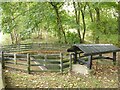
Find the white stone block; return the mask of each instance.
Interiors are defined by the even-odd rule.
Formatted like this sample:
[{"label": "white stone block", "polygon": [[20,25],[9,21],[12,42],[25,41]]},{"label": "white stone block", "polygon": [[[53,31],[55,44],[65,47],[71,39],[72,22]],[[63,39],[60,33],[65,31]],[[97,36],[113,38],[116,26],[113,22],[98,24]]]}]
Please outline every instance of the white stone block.
[{"label": "white stone block", "polygon": [[89,74],[89,70],[85,65],[75,64],[76,65],[72,65],[72,71],[76,73],[79,73],[85,75]]}]

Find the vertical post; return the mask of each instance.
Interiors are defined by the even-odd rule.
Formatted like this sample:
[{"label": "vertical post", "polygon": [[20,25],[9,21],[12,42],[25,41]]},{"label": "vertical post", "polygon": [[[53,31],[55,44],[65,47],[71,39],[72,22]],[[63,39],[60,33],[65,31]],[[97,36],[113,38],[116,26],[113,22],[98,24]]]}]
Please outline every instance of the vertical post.
[{"label": "vertical post", "polygon": [[27,54],[27,69],[29,75],[30,73],[30,54]]},{"label": "vertical post", "polygon": [[21,51],[21,47],[20,49],[21,45],[19,43],[18,48],[18,50]]},{"label": "vertical post", "polygon": [[72,55],[74,55],[74,64],[78,63],[77,62],[77,52],[76,52]]},{"label": "vertical post", "polygon": [[71,72],[72,68],[72,54],[70,54],[70,68],[69,66]]},{"label": "vertical post", "polygon": [[102,54],[99,54],[100,57],[102,57]]},{"label": "vertical post", "polygon": [[1,55],[1,59],[2,67],[4,70],[5,66],[5,62],[4,57],[4,52],[2,50]]},{"label": "vertical post", "polygon": [[113,64],[116,65],[116,52],[113,52]]},{"label": "vertical post", "polygon": [[17,57],[15,52],[14,55],[14,64],[17,64]]},{"label": "vertical post", "polygon": [[63,53],[60,53],[60,72],[63,73]]},{"label": "vertical post", "polygon": [[79,59],[81,55],[80,56],[81,52],[77,53],[79,54]]},{"label": "vertical post", "polygon": [[89,57],[88,55],[88,61],[87,66],[90,70],[92,67],[92,55],[90,55]]},{"label": "vertical post", "polygon": [[44,66],[46,66],[47,55],[45,53],[44,58]]}]

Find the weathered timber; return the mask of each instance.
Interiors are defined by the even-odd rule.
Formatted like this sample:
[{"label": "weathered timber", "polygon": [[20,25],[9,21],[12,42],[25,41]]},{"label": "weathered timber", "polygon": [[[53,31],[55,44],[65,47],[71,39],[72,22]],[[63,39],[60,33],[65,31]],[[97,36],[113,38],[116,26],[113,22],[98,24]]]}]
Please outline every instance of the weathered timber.
[{"label": "weathered timber", "polygon": [[[119,52],[120,50],[120,48],[118,48],[111,44],[74,44],[71,48],[67,49],[68,52],[72,52],[74,57],[73,58],[74,62],[72,63],[77,64],[75,63],[80,62],[78,63],[83,62],[81,63],[86,64],[86,60],[85,62],[84,57],[88,57],[87,67],[88,66],[91,70],[92,64],[92,60],[99,59],[106,59],[113,60],[114,65],[116,62],[116,52]],[[112,58],[110,57],[106,57],[101,55],[106,53],[113,53],[113,57]],[[93,57],[97,55],[98,55],[97,57]]]},{"label": "weathered timber", "polygon": [[60,53],[60,72],[63,73],[63,53]]},{"label": "weathered timber", "polygon": [[30,54],[28,52],[27,57],[27,69],[29,75],[30,73]]},{"label": "weathered timber", "polygon": [[115,66],[116,62],[116,52],[113,52],[113,63]]},{"label": "weathered timber", "polygon": [[59,70],[31,70],[31,72],[59,72]]},{"label": "weathered timber", "polygon": [[47,55],[44,55],[44,66],[46,66]]},{"label": "weathered timber", "polygon": [[15,53],[14,55],[14,63],[16,66],[17,62],[17,57]]},{"label": "weathered timber", "polygon": [[5,66],[5,62],[4,57],[4,53],[5,52],[1,51],[1,57],[2,67],[4,70]]},{"label": "weathered timber", "polygon": [[69,67],[71,72],[72,68],[72,54],[70,54],[70,66]]},{"label": "weathered timber", "polygon": [[87,67],[91,69],[92,67],[92,55],[90,55],[89,57],[88,55],[88,60]]}]

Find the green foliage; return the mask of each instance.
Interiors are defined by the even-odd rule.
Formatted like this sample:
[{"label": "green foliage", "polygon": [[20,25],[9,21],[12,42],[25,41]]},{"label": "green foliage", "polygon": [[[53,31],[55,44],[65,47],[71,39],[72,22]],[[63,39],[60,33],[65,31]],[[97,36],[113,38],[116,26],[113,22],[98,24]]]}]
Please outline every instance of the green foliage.
[{"label": "green foliage", "polygon": [[79,39],[76,33],[69,32],[68,31],[66,36],[69,43],[70,44],[79,43]]},{"label": "green foliage", "polygon": [[[19,40],[26,40],[32,38],[32,34],[36,34],[36,38],[40,36],[40,33],[48,32],[49,36],[53,37],[58,38],[62,31],[60,26],[57,22],[57,17],[56,12],[53,7],[57,7],[59,16],[61,20],[59,23],[61,24],[65,33],[67,40],[68,43],[78,43],[79,41],[78,33],[70,32],[69,29],[80,29],[81,36],[82,36],[84,27],[83,28],[82,17],[80,13],[80,25],[76,24],[75,15],[73,11],[72,14],[71,14],[64,9],[63,10],[63,6],[66,4],[63,2],[51,2],[53,3],[47,2],[5,2],[7,3],[2,3],[0,6],[2,9],[2,32],[5,33],[12,35],[13,42],[16,43],[15,40],[22,42]],[[83,10],[84,12],[86,27],[86,34],[87,32],[85,39],[89,39],[88,38],[87,34],[91,33],[90,36],[90,38],[96,39],[94,38],[99,37],[100,37],[100,42],[103,43],[112,43],[117,44],[118,25],[117,24],[118,10],[117,4],[114,2],[108,3],[100,2],[90,3],[92,2],[88,2],[84,3],[81,3],[79,8],[77,3],[75,4],[77,8],[77,10]],[[100,11],[100,20],[98,23],[96,20],[96,13],[95,9],[98,8]],[[60,38],[62,43],[64,43],[64,39],[63,36],[65,35],[61,35],[62,37]],[[69,2],[65,5],[69,6],[72,6],[72,3]],[[90,12],[91,10],[93,21],[91,21]],[[90,41],[92,42],[93,40],[91,39]]]}]

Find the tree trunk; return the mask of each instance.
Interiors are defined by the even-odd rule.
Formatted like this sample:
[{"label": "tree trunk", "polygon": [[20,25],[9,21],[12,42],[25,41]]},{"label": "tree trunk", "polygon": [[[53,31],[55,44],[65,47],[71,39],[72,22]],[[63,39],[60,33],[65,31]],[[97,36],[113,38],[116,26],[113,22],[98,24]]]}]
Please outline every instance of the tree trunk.
[{"label": "tree trunk", "polygon": [[51,1],[50,3],[53,7],[55,11],[57,18],[57,24],[59,32],[58,30],[58,32],[60,41],[61,41],[62,35],[61,36],[61,31],[62,31],[65,43],[67,44],[67,41],[65,31],[64,32],[63,28],[61,21],[61,18],[59,14],[59,11],[57,5],[54,5]]},{"label": "tree trunk", "polygon": [[40,28],[36,28],[38,29],[37,32],[38,30],[37,35],[39,36],[37,36],[39,40],[41,38],[40,33]]},{"label": "tree trunk", "polygon": [[19,43],[18,42],[18,34],[16,34],[15,37],[15,44]]},{"label": "tree trunk", "polygon": [[85,35],[86,29],[86,25],[85,20],[84,16],[85,18],[83,10],[81,9],[82,18],[84,31],[83,32],[83,36],[82,41],[84,42]]},{"label": "tree trunk", "polygon": [[58,12],[58,9],[56,7],[55,12],[56,10],[57,20],[57,24],[59,28],[59,31],[63,30],[62,31],[64,38],[65,43],[67,43],[66,35],[64,30],[63,29],[61,22],[61,19]]},{"label": "tree trunk", "polygon": [[100,11],[98,7],[96,9],[95,7],[96,13],[96,21],[99,22],[100,20]]},{"label": "tree trunk", "polygon": [[[96,14],[96,18],[97,28],[98,26],[97,30],[99,30],[100,18],[100,11],[98,7],[95,8]],[[96,36],[95,40],[96,41],[94,42],[99,44],[99,35],[98,36],[94,35]],[[95,30],[95,34],[98,34],[96,31]]]},{"label": "tree trunk", "polygon": [[91,18],[91,22],[93,22],[94,21],[91,9],[89,3],[86,5],[88,5],[90,17]]},{"label": "tree trunk", "polygon": [[11,41],[12,44],[14,44],[14,41],[12,33],[10,33]]},{"label": "tree trunk", "polygon": [[18,40],[17,41],[18,36],[15,29],[14,31],[13,29],[14,36],[13,34],[14,38],[14,44],[17,44]]},{"label": "tree trunk", "polygon": [[[75,12],[76,23],[78,27],[80,24],[80,10],[77,10],[75,2],[73,2],[73,4]],[[77,29],[79,40],[80,43],[82,43],[82,41],[80,31],[80,27],[77,28]],[[80,8],[80,5],[78,1],[77,3],[79,8]]]}]

